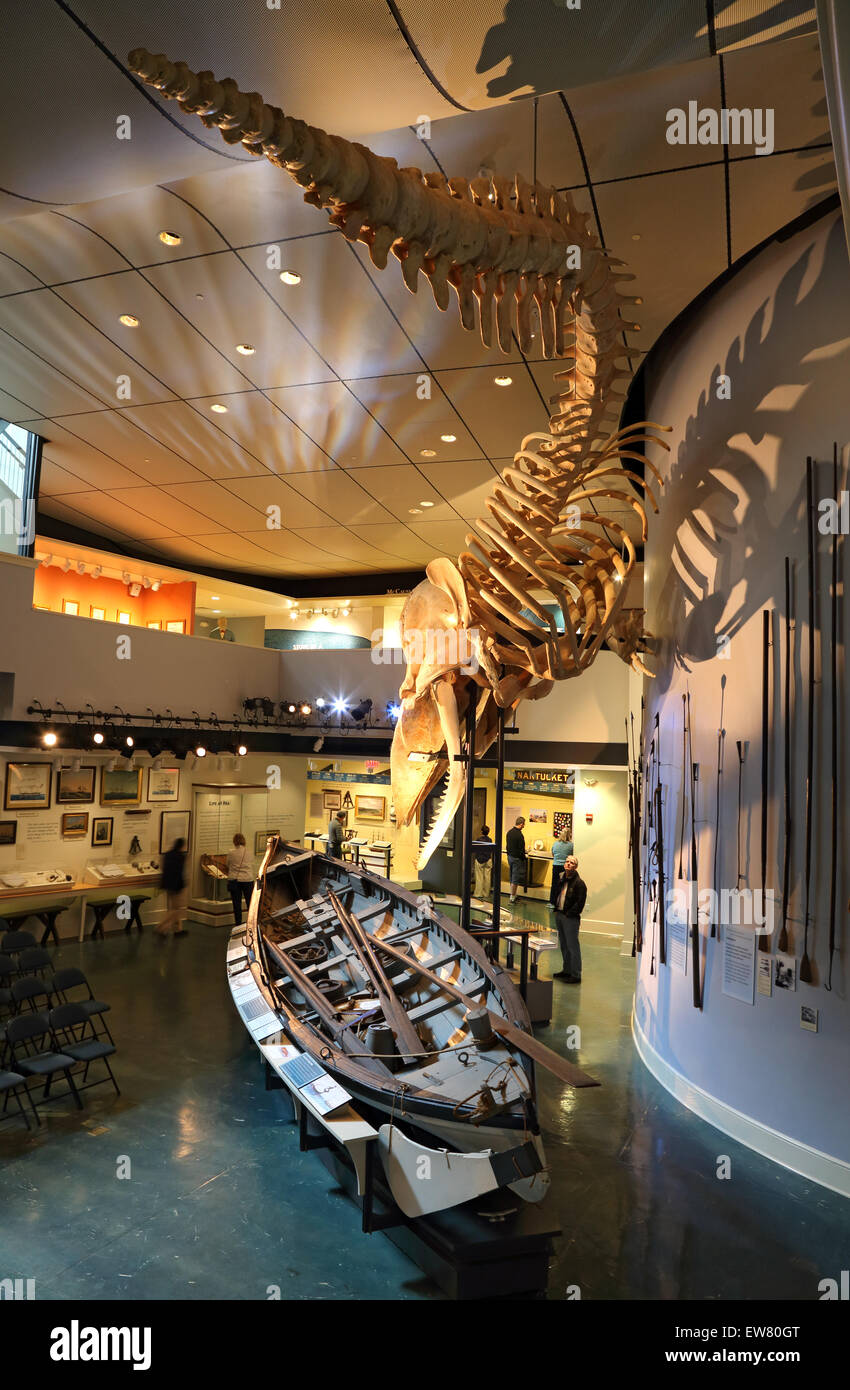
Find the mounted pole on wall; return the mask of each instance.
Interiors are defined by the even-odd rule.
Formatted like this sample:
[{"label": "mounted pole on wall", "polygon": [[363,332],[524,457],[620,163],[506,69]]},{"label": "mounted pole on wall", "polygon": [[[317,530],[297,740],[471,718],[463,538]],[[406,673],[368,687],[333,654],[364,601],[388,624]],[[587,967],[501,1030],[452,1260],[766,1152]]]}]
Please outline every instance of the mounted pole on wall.
[{"label": "mounted pole on wall", "polygon": [[815,650],[815,606],[816,560],[814,532],[814,460],[809,456],[806,461],[806,516],[808,583],[808,678],[807,746],[805,833],[805,884],[803,953],[800,961],[799,978],[806,983],[812,983],[812,974],[808,954],[808,940],[810,920],[813,806],[812,790],[814,752]]},{"label": "mounted pole on wall", "polygon": [[787,922],[789,905],[792,827],[791,806],[791,683],[792,661],[792,592],[791,557],[785,557],[785,656],[783,724],[784,728],[784,826],[782,924],[778,942],[778,950],[784,953],[788,950]]},{"label": "mounted pole on wall", "polygon": [[[769,706],[770,682],[771,610],[765,609],[763,613],[762,709],[762,724],[761,737],[762,741],[761,834],[760,854],[761,866],[762,912],[765,910],[767,860],[769,772],[769,747],[770,727]],[[759,938],[759,949],[764,952],[770,951],[770,939],[763,933]]]},{"label": "mounted pole on wall", "polygon": [[[830,878],[830,919],[828,945],[828,961],[825,988],[832,991],[832,975],[835,945],[837,883],[838,803],[838,774],[839,764],[838,741],[838,673],[837,660],[838,638],[838,548],[839,526],[835,520],[832,536],[831,596],[831,642],[830,667],[832,779]],[[835,442],[833,456],[833,495],[837,506],[840,502],[839,485],[838,446]]]},{"label": "mounted pole on wall", "polygon": [[722,675],[721,682],[720,716],[718,731],[718,743],[716,785],[715,816],[713,856],[713,872],[712,887],[714,891],[714,906],[712,912],[710,935],[714,939],[717,934],[718,871],[721,795],[725,740],[724,714],[725,700],[726,676]]}]

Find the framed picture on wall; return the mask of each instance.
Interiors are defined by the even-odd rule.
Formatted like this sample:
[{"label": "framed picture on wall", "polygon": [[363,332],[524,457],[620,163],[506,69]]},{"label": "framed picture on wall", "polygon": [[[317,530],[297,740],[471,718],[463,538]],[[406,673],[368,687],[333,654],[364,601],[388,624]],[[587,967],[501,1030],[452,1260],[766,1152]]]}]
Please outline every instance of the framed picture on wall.
[{"label": "framed picture on wall", "polygon": [[90,610],[90,615],[92,619],[105,620],[106,616],[106,612],[103,607],[91,605]]},{"label": "framed picture on wall", "polygon": [[531,807],[528,814],[530,824],[546,824],[548,819],[548,814],[546,808],[540,807]]},{"label": "framed picture on wall", "polygon": [[107,847],[112,845],[113,837],[113,817],[93,817],[91,843],[93,847]]},{"label": "framed picture on wall", "polygon": [[374,795],[355,795],[355,815],[357,819],[384,821],[386,812],[386,798]]},{"label": "framed picture on wall", "polygon": [[255,831],[255,849],[254,851],[256,856],[261,856],[265,854],[268,837],[279,835],[279,831],[274,829]]},{"label": "framed picture on wall", "polygon": [[168,632],[185,633],[185,620],[166,620],[165,628]]},{"label": "framed picture on wall", "polygon": [[141,768],[118,768],[111,771],[104,766],[101,771],[100,804],[104,806],[128,806],[139,805],[141,798],[143,772]]},{"label": "framed picture on wall", "polygon": [[158,621],[148,621],[146,624],[147,628],[151,630],[161,630],[161,623]]},{"label": "framed picture on wall", "polygon": [[7,820],[5,821],[0,821],[0,847],[8,845],[12,845],[16,843],[17,827],[17,820]]},{"label": "framed picture on wall", "polygon": [[79,615],[79,604],[77,600],[69,599],[63,599],[62,604],[62,612],[69,615]]},{"label": "framed picture on wall", "polygon": [[338,790],[327,790],[322,792],[322,802],[323,810],[332,812],[340,809],[342,804],[342,793]]},{"label": "framed picture on wall", "polygon": [[190,832],[191,812],[187,810],[183,811],[162,811],[161,817],[159,851],[162,853],[172,848],[176,840],[183,839],[188,850]]},{"label": "framed picture on wall", "polygon": [[555,838],[559,837],[562,831],[566,830],[568,838],[572,840],[573,830],[573,813],[557,811],[553,813],[553,834]]},{"label": "framed picture on wall", "polygon": [[179,800],[179,789],[180,773],[178,767],[164,768],[157,769],[152,767],[148,771],[148,777],[147,798],[148,802],[170,802]]},{"label": "framed picture on wall", "polygon": [[4,804],[4,810],[47,809],[51,806],[52,763],[36,763],[8,762],[6,766]]},{"label": "framed picture on wall", "polygon": [[62,814],[61,821],[61,833],[63,839],[84,837],[88,830],[89,812],[71,812]]},{"label": "framed picture on wall", "polygon": [[56,804],[90,804],[95,800],[96,767],[86,765],[76,770],[68,769],[60,769],[57,774],[56,787]]},{"label": "framed picture on wall", "polygon": [[129,625],[131,624],[131,616],[129,612],[122,610],[118,610],[117,615],[117,621],[122,624]]}]

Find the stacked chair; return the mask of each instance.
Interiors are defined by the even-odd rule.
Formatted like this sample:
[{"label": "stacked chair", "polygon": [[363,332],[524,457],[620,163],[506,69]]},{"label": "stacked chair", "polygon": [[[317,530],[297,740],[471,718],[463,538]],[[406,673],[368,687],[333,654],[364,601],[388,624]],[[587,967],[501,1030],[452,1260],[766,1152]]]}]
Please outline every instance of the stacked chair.
[{"label": "stacked chair", "polygon": [[[18,1114],[31,1129],[26,1100],[39,1126],[39,1108],[57,1096],[50,1091],[56,1080],[66,1083],[58,1095],[70,1095],[78,1109],[84,1108],[80,1092],[101,1084],[111,1084],[121,1094],[108,1059],[117,1051],[105,1016],[111,1006],[95,998],[84,972],[76,967],[51,972],[52,959],[27,931],[7,931],[0,940],[0,1122]],[[106,1073],[89,1081],[89,1072],[100,1062]],[[10,1098],[16,1102],[17,1112],[7,1110]],[[81,997],[69,997],[82,990]]]}]

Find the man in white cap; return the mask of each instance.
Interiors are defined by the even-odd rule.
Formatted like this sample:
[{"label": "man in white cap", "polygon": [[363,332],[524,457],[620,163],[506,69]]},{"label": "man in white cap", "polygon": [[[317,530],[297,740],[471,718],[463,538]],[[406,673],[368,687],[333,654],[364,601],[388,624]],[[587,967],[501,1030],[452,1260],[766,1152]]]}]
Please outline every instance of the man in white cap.
[{"label": "man in white cap", "polygon": [[556,901],[554,914],[560,942],[563,968],[553,976],[572,984],[580,984],[582,975],[582,961],[579,939],[581,916],[587,898],[587,886],[578,874],[578,862],[575,856],[569,856],[564,863],[564,871]]}]

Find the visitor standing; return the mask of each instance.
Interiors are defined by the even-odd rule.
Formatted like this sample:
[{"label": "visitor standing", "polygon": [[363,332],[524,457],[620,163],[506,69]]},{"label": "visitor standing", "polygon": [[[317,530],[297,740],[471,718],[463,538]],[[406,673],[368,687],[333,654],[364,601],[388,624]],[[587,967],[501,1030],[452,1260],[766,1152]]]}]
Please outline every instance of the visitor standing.
[{"label": "visitor standing", "polygon": [[164,937],[170,933],[176,936],[184,936],[188,934],[182,926],[186,911],[187,889],[185,872],[186,844],[184,838],[177,838],[170,850],[163,855],[161,885],[166,892],[167,910],[161,922],[155,929],[157,935]]},{"label": "visitor standing", "polygon": [[527,861],[525,841],[522,831],[525,824],[525,818],[519,815],[516,819],[514,826],[507,832],[506,841],[506,846],[509,868],[510,894],[510,902],[515,903],[517,889],[520,884],[525,885],[527,873]]},{"label": "visitor standing", "polygon": [[227,854],[226,867],[228,888],[233,906],[235,926],[242,924],[242,907],[243,897],[246,909],[250,906],[254,880],[253,857],[248,851],[245,837],[240,831],[233,836],[233,849]]},{"label": "visitor standing", "polygon": [[555,918],[562,954],[562,970],[555,973],[555,977],[573,984],[581,983],[582,973],[582,960],[579,939],[581,916],[586,902],[587,886],[578,874],[578,860],[572,855],[565,862],[560,889],[555,907]]},{"label": "visitor standing", "polygon": [[[474,889],[475,897],[479,899],[488,899],[491,893],[492,879],[493,849],[475,849],[474,858]],[[492,846],[493,842],[490,836],[489,826],[484,825],[478,838],[480,843],[486,843]]]},{"label": "visitor standing", "polygon": [[339,859],[343,859],[344,819],[343,813],[339,812],[329,821],[327,843],[327,852],[329,856]]},{"label": "visitor standing", "polygon": [[552,849],[552,878],[549,899],[550,904],[553,908],[557,899],[564,867],[566,859],[574,855],[574,845],[565,828],[555,840]]}]

